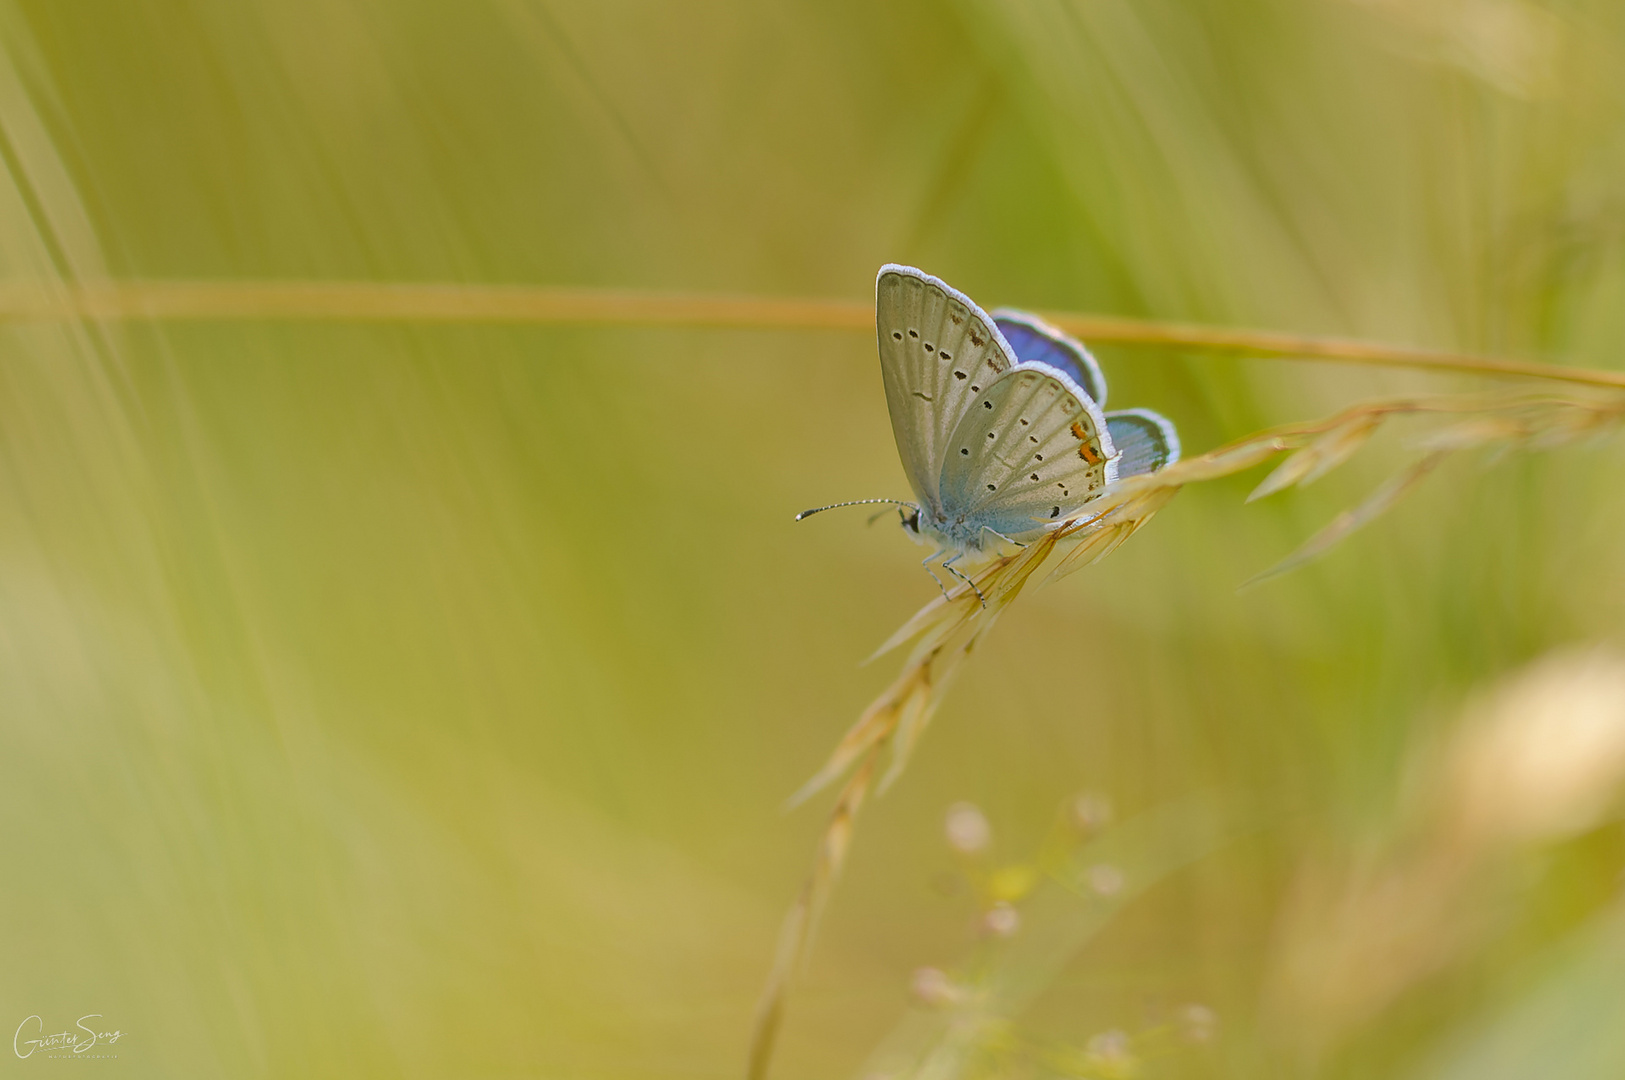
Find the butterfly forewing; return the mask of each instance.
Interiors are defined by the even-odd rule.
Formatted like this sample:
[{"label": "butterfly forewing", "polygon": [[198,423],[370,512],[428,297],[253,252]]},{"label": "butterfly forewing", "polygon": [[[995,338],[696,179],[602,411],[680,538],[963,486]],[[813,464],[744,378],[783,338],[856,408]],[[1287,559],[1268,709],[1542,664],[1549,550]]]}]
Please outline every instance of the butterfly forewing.
[{"label": "butterfly forewing", "polygon": [[1011,368],[982,389],[951,436],[940,485],[943,510],[951,522],[962,516],[974,527],[986,527],[1013,539],[1026,540],[1069,518],[1078,507],[1098,495],[1115,476],[1112,460],[1114,449],[1100,410],[1071,378],[1042,364],[1024,364]]},{"label": "butterfly forewing", "polygon": [[901,460],[916,495],[929,509],[940,507],[939,482],[951,433],[976,396],[991,386],[996,376],[1014,367],[1014,355],[989,318],[974,302],[939,280],[909,267],[886,265],[878,274],[876,290],[877,336],[888,406]]}]

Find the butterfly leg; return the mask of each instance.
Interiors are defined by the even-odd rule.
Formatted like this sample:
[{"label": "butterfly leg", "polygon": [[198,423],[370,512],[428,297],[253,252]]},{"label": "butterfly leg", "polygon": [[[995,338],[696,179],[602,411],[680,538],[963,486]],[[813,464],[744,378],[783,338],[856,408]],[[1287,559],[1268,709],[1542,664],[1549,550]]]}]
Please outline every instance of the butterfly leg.
[{"label": "butterfly leg", "polygon": [[987,605],[985,597],[973,581],[953,566],[952,564],[962,557],[963,553],[955,555],[940,565],[954,576],[965,583],[976,596],[985,610]]},{"label": "butterfly leg", "polygon": [[945,600],[949,599],[949,595],[947,590],[935,573],[931,571],[930,564],[938,557],[946,553],[946,549],[939,549],[923,559],[921,565],[933,579],[938,586],[943,595]]},{"label": "butterfly leg", "polygon": [[1024,549],[1027,545],[1020,542],[1016,541],[1002,533],[987,526],[983,526],[984,530],[1017,547]]}]

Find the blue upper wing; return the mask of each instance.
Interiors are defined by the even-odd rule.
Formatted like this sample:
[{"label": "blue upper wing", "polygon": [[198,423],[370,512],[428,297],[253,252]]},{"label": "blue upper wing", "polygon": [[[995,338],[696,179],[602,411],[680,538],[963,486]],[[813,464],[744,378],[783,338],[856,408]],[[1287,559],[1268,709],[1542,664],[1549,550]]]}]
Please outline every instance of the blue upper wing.
[{"label": "blue upper wing", "polygon": [[1019,363],[1039,362],[1062,371],[1089,395],[1097,405],[1103,407],[1106,399],[1106,382],[1095,359],[1081,343],[1032,315],[1011,309],[999,309],[993,313],[995,324],[1013,349]]},{"label": "blue upper wing", "polygon": [[1105,414],[1105,419],[1111,442],[1120,455],[1116,464],[1116,478],[1121,479],[1152,472],[1178,460],[1180,455],[1180,445],[1173,423],[1151,410],[1135,409]]}]

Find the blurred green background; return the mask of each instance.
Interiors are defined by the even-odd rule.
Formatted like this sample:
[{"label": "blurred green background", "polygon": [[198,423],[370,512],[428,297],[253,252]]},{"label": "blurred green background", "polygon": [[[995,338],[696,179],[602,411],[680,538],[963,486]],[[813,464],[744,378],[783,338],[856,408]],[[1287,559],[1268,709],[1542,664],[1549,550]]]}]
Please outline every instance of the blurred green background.
[{"label": "blurred green background", "polygon": [[[794,511],[836,499],[906,494],[866,333],[269,322],[0,324],[0,1023],[40,1014],[50,1031],[92,1012],[129,1035],[85,1070],[144,1077],[336,1076],[736,1077],[780,917],[806,871],[825,805],[780,811],[893,668],[858,663],[935,590],[895,527],[832,514],[793,527]],[[1625,9],[1607,0],[824,0],[603,0],[152,0],[132,5],[0,0],[0,277],[47,284],[104,278],[514,283],[865,299],[883,261],[919,264],[982,302],[1351,335],[1619,368],[1625,321]],[[1618,444],[1449,465],[1399,510],[1311,568],[1239,595],[1236,590],[1406,460],[1393,439],[1312,489],[1243,506],[1256,474],[1190,489],[1107,563],[1023,599],[963,674],[901,784],[870,808],[780,1043],[783,1080],[850,1075],[907,1011],[911,971],[955,964],[974,937],[975,904],[944,889],[943,810],[963,798],[986,810],[1000,861],[1030,859],[1059,805],[1081,789],[1108,795],[1123,821],[1197,795],[1248,827],[1233,841],[1151,885],[1074,958],[1021,1023],[1071,1045],[1191,1000],[1218,1013],[1219,1038],[1144,1065],[1145,1076],[1620,1076],[1625,1066],[1614,1022],[1624,990],[1617,894],[1625,847],[1613,810],[1490,850],[1431,834],[1416,793],[1455,790],[1430,767],[1489,685],[1553,649],[1609,640],[1625,598]],[[1100,347],[1115,404],[1166,411],[1192,451],[1378,393],[1462,384],[1399,374]],[[1435,964],[1358,920],[1442,903],[1417,940],[1445,943]],[[1378,970],[1362,1006],[1292,989],[1355,982],[1328,939]],[[66,1068],[6,1055],[7,1076]]]}]

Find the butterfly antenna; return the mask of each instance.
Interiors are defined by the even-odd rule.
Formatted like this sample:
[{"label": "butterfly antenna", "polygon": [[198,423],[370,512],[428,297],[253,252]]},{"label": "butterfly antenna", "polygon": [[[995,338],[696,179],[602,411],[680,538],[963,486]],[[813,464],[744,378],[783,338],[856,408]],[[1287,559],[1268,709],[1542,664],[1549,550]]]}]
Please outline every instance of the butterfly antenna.
[{"label": "butterfly antenna", "polygon": [[800,521],[812,515],[827,510],[842,507],[883,503],[912,508],[917,512],[921,509],[917,504],[906,501],[880,498],[850,501],[804,510],[796,515],[795,520]]}]

